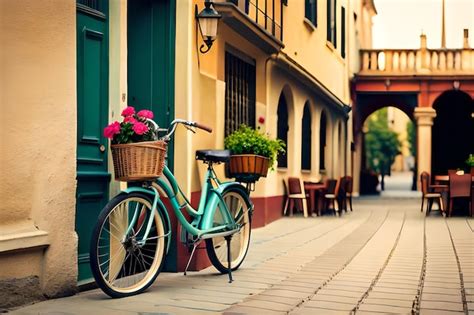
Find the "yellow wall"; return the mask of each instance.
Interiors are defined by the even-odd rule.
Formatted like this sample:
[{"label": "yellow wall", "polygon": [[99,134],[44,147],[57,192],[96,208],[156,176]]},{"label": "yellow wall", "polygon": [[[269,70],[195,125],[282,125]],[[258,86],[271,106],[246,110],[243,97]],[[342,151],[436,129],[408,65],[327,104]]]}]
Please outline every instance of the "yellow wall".
[{"label": "yellow wall", "polygon": [[[284,8],[284,41],[285,47],[283,51],[305,68],[316,77],[333,93],[346,104],[349,103],[349,87],[347,77],[347,60],[341,57],[341,6],[344,6],[346,10],[346,27],[348,17],[352,16],[351,9],[347,0],[337,1],[336,17],[337,21],[337,48],[327,41],[327,1],[318,1],[317,20],[317,27],[315,27],[304,17],[305,7],[305,1],[289,1],[289,5]],[[346,59],[347,57],[348,47],[346,43]],[[346,31],[346,39],[350,33]]]},{"label": "yellow wall", "polygon": [[[0,74],[0,106],[1,110],[0,133],[1,144],[0,165],[0,239],[0,280],[11,277],[21,278],[34,275],[40,278],[45,294],[52,296],[66,292],[74,288],[77,274],[77,239],[74,226],[75,210],[76,166],[76,9],[75,0],[19,0],[15,1],[0,1]],[[27,246],[24,252],[17,254],[13,249]],[[6,248],[14,251],[5,252]]]},{"label": "yellow wall", "polygon": [[[193,156],[195,149],[223,148],[225,95],[224,66],[226,44],[236,48],[256,61],[257,90],[256,117],[265,117],[265,124],[255,124],[263,131],[276,138],[277,128],[277,108],[280,95],[284,89],[288,95],[289,119],[288,168],[269,173],[268,178],[259,180],[253,197],[283,195],[282,180],[289,176],[299,176],[307,180],[318,180],[328,177],[337,177],[349,172],[350,166],[349,150],[344,146],[345,122],[341,114],[336,112],[328,103],[316,95],[314,88],[303,84],[295,74],[295,70],[284,70],[276,57],[265,53],[248,41],[245,37],[231,29],[223,21],[219,22],[218,37],[208,54],[197,54],[197,49],[202,43],[200,34],[196,31],[193,13],[194,4],[198,4],[198,11],[203,8],[203,1],[194,1],[190,8],[184,1],[178,1],[177,40],[177,57],[176,84],[180,83],[183,88],[180,92],[176,91],[176,104],[187,104],[188,110],[177,109],[177,115],[181,111],[193,119],[211,125],[214,129],[214,135],[210,136],[202,133],[190,136],[182,132],[175,141],[185,144],[186,148],[179,144],[180,150],[186,150],[191,142],[193,148],[187,154]],[[326,40],[326,1],[318,1],[318,27],[312,28],[304,17],[304,1],[290,1],[288,6],[284,7],[284,48],[281,53],[284,59],[295,61],[303,69],[317,80],[324,88],[346,104],[350,104],[349,83],[351,57],[349,53],[351,40],[355,46],[356,41],[350,37],[355,36],[353,16],[351,12],[355,9],[349,1],[343,1],[342,5],[346,8],[346,59],[342,58],[340,49],[341,37],[341,2],[337,1],[337,46],[335,50]],[[311,171],[301,171],[301,121],[306,100],[311,104],[312,126],[312,164]],[[327,113],[327,122],[326,171],[321,173],[319,169],[319,132],[320,116],[323,109]],[[176,156],[176,163],[183,165],[192,179],[188,192],[200,191],[200,183],[197,162],[192,159]],[[180,19],[182,12],[190,13]],[[185,100],[185,93],[193,94]],[[185,47],[179,38],[187,42]],[[186,86],[192,87],[192,92],[187,90]],[[348,153],[348,159],[344,158],[344,153]],[[351,137],[350,129],[347,136]]]}]

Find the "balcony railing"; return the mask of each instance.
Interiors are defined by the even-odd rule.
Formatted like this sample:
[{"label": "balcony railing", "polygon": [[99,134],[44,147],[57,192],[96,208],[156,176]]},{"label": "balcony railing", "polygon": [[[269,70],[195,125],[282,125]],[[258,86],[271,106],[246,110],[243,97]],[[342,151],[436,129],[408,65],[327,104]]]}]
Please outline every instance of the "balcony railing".
[{"label": "balcony railing", "polygon": [[259,25],[274,37],[281,41],[283,40],[282,22],[283,20],[282,0],[225,0],[220,2],[230,2],[237,6],[240,10],[248,15],[250,19]]},{"label": "balcony railing", "polygon": [[378,49],[371,49],[369,50],[361,50],[361,67],[360,74],[381,75],[427,75],[434,74],[441,75],[445,73],[447,75],[462,74],[474,74],[474,49]]}]

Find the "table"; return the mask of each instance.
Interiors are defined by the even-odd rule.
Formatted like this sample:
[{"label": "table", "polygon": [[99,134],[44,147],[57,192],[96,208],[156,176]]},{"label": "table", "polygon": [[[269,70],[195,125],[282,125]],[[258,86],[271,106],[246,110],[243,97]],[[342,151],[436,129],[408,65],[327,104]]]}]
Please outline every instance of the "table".
[{"label": "table", "polygon": [[[443,189],[439,192],[442,194],[443,202],[445,206],[445,210],[448,211],[449,193],[449,175],[435,175],[434,180],[436,184],[430,186],[436,189],[437,188],[442,188],[447,187],[447,190]],[[471,178],[471,213],[473,213],[474,215],[474,175],[472,175]],[[443,186],[438,184],[443,183]]]},{"label": "table", "polygon": [[321,211],[322,205],[321,206],[322,195],[326,189],[326,185],[324,183],[320,183],[304,181],[304,186],[305,192],[309,193],[310,200],[309,215],[313,215],[311,214],[315,212],[319,217],[321,215]]}]

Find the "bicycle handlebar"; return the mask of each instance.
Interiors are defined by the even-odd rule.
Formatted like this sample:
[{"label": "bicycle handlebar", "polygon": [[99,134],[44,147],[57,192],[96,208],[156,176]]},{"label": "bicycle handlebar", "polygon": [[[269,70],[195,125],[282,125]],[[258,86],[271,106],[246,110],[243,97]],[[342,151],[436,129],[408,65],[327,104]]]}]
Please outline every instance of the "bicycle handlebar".
[{"label": "bicycle handlebar", "polygon": [[197,128],[207,131],[208,133],[212,133],[212,128],[205,125],[201,124],[197,122],[194,122],[194,126]]},{"label": "bicycle handlebar", "polygon": [[175,131],[178,124],[182,124],[186,126],[198,128],[206,131],[210,133],[212,133],[212,128],[197,122],[184,120],[182,119],[177,119],[173,120],[168,128],[169,129],[163,129],[159,128],[157,124],[153,120],[149,119],[146,119],[149,121],[154,125],[158,133],[160,131],[165,131],[167,132],[165,136],[161,137],[162,140],[169,141],[171,137]]}]

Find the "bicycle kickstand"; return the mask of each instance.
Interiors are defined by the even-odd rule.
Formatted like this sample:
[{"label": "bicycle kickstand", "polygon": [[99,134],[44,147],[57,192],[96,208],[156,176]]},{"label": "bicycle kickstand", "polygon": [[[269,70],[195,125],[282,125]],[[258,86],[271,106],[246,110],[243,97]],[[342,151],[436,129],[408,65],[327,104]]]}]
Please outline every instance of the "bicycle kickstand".
[{"label": "bicycle kickstand", "polygon": [[185,269],[184,272],[184,276],[186,276],[187,275],[187,271],[188,269],[195,252],[196,249],[200,242],[196,242],[193,244],[193,248],[190,256]]},{"label": "bicycle kickstand", "polygon": [[225,238],[227,245],[227,251],[228,267],[229,283],[232,283],[233,281],[232,275],[231,260],[231,251],[230,244],[232,236],[233,235],[228,235],[230,236],[225,236]]}]

